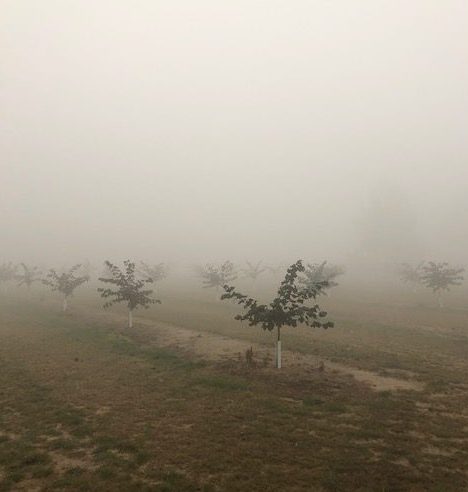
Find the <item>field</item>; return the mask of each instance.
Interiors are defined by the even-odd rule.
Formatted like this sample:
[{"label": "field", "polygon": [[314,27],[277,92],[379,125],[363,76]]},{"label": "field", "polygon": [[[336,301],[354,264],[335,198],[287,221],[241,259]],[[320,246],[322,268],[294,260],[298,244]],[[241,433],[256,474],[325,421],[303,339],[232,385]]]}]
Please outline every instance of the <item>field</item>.
[{"label": "field", "polygon": [[[60,313],[60,299],[38,288],[29,293],[14,288],[0,297],[0,490],[169,491],[455,491],[468,489],[468,303],[465,291],[447,297],[447,308],[439,309],[429,295],[390,288],[362,287],[358,292],[345,286],[322,302],[337,326],[325,332],[302,328],[283,330],[284,366],[280,371],[272,367],[274,335],[232,320],[239,308],[232,304],[215,301],[213,293],[167,283],[158,293],[164,304],[137,313],[134,330],[125,329],[125,311],[119,307],[105,311],[90,285],[71,300],[69,313]],[[246,363],[245,351],[252,346],[254,363]],[[257,292],[266,296],[269,286],[260,285]]]}]

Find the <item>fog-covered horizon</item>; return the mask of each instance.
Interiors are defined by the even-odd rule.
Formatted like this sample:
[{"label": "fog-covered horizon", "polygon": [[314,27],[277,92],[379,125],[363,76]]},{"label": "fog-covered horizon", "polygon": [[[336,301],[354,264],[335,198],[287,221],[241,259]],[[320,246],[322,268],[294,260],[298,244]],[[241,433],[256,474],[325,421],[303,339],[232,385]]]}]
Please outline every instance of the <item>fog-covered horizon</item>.
[{"label": "fog-covered horizon", "polygon": [[1,2],[0,157],[0,223],[2,234],[0,261],[65,262],[130,258],[178,262],[235,260],[285,261],[300,258],[341,262],[443,260],[468,264],[468,138],[468,4],[462,0],[364,1],[214,1],[52,1],[13,0]]}]

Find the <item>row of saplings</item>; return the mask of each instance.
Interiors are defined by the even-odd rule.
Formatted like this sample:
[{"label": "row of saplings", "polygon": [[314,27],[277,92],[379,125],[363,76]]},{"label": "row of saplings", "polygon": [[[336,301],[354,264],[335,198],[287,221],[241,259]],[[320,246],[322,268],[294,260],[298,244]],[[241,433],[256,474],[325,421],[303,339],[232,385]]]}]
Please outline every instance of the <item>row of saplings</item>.
[{"label": "row of saplings", "polygon": [[[243,313],[236,316],[236,320],[247,321],[251,327],[259,325],[265,330],[277,330],[275,366],[281,368],[281,327],[286,326],[295,326],[299,324],[326,329],[334,325],[331,321],[326,320],[327,313],[321,309],[315,301],[318,296],[326,293],[327,289],[337,285],[335,278],[345,272],[342,268],[321,263],[304,265],[301,259],[288,268],[275,297],[269,304],[263,304],[253,298],[238,292],[234,286],[229,284],[237,278],[233,263],[228,261],[219,266],[209,265],[198,269],[198,274],[202,278],[204,287],[222,288],[224,292],[221,296],[221,300],[232,300],[243,307]],[[103,276],[98,279],[108,286],[96,289],[106,301],[104,307],[109,307],[114,304],[124,302],[128,308],[128,327],[133,328],[133,312],[139,307],[147,308],[152,304],[162,302],[152,297],[153,291],[148,285],[164,278],[167,272],[163,264],[151,266],[142,262],[138,270],[134,262],[126,260],[122,268],[106,260]],[[401,273],[403,280],[428,287],[438,294],[454,285],[462,285],[464,268],[452,268],[446,263],[437,263],[432,262],[414,267],[404,264]],[[68,300],[76,288],[89,280],[89,274],[83,274],[82,265],[76,265],[61,274],[51,268],[45,278],[41,278],[39,269],[21,264],[23,274],[15,274],[20,284],[30,287],[33,282],[39,281],[63,295],[63,311],[67,310]],[[11,264],[5,264],[0,267],[0,278],[6,278],[5,272],[17,271]],[[254,279],[261,273],[260,264],[254,266],[248,263],[251,278]]]},{"label": "row of saplings", "polygon": [[[197,272],[202,279],[204,287],[222,288],[224,292],[221,296],[222,300],[233,300],[244,308],[244,313],[236,316],[239,321],[247,320],[250,326],[260,325],[263,329],[271,331],[275,329],[277,334],[275,366],[281,368],[281,327],[286,326],[296,326],[301,323],[311,327],[332,328],[333,323],[325,319],[327,314],[315,303],[307,303],[337,284],[333,279],[344,272],[339,267],[329,266],[324,263],[304,266],[301,259],[288,268],[275,297],[269,304],[261,304],[258,300],[242,294],[228,283],[238,278],[232,262],[226,262],[219,266],[207,265]],[[126,259],[122,268],[108,261],[105,262],[105,276],[98,279],[108,286],[96,289],[106,301],[104,308],[123,301],[128,307],[128,327],[133,328],[133,312],[139,307],[147,308],[152,304],[162,302],[152,297],[153,291],[148,285],[166,276],[162,264],[151,267],[143,263],[138,270],[134,262]],[[37,280],[63,295],[63,310],[67,311],[68,301],[76,288],[89,280],[89,274],[83,274],[81,265],[76,265],[66,271],[59,273],[53,269],[49,270],[45,278],[41,279],[39,269],[21,264],[24,273],[15,275],[20,284],[30,286]],[[259,264],[250,269],[250,278],[255,279],[261,270]],[[9,263],[8,267],[11,273],[12,267]]]}]

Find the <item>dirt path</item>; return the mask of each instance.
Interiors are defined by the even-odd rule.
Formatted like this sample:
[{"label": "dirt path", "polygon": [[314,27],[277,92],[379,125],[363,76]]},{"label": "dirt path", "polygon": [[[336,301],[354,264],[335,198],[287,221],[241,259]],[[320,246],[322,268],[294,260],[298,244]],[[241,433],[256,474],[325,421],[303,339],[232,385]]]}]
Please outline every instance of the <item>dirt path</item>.
[{"label": "dirt path", "polygon": [[[218,362],[226,361],[234,359],[243,358],[246,350],[252,347],[255,358],[258,362],[267,361],[271,366],[273,358],[273,347],[258,344],[243,340],[207,332],[201,332],[176,326],[166,323],[140,319],[138,325],[149,335],[156,335],[158,346],[183,350],[202,359]],[[413,390],[420,391],[424,389],[424,384],[414,380],[406,380],[393,377],[380,376],[376,373],[333,362],[313,355],[301,354],[283,349],[283,365],[286,370],[291,370],[300,368],[317,369],[323,364],[323,370],[350,375],[359,381],[369,385],[373,390],[380,391]]]}]

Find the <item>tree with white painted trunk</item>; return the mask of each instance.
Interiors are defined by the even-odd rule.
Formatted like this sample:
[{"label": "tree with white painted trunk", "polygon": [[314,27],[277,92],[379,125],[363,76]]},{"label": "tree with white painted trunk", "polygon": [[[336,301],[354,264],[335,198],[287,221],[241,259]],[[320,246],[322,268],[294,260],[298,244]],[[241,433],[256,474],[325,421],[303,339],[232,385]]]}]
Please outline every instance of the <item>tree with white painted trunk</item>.
[{"label": "tree with white painted trunk", "polygon": [[68,300],[73,294],[76,288],[89,280],[89,276],[81,276],[77,274],[80,270],[82,264],[78,264],[59,274],[55,269],[50,269],[45,279],[42,280],[42,283],[50,287],[52,291],[56,291],[63,295],[62,309],[64,313],[68,308]]},{"label": "tree with white painted trunk", "polygon": [[128,327],[133,328],[133,311],[141,306],[146,309],[152,304],[161,303],[161,301],[151,297],[153,290],[149,289],[145,289],[145,285],[153,283],[153,279],[147,277],[142,279],[137,277],[136,266],[134,262],[126,260],[122,269],[118,266],[108,261],[105,262],[106,271],[108,272],[108,276],[99,278],[101,282],[113,285],[117,288],[99,288],[97,289],[103,298],[109,299],[104,305],[105,309],[117,303],[126,302],[128,309]]},{"label": "tree with white painted trunk", "polygon": [[277,368],[281,368],[281,330],[283,326],[296,326],[303,323],[308,326],[327,329],[334,326],[332,322],[323,320],[327,314],[316,304],[306,305],[307,301],[314,300],[318,293],[313,289],[301,287],[299,277],[305,270],[301,259],[288,268],[284,279],[281,283],[276,296],[269,305],[261,304],[255,299],[237,292],[233,286],[224,285],[225,292],[220,299],[231,299],[244,306],[245,313],[234,318],[241,321],[247,320],[250,326],[260,325],[264,330],[272,331],[276,328],[277,335],[275,364]]},{"label": "tree with white painted trunk", "polygon": [[430,288],[437,297],[440,309],[444,307],[442,299],[442,291],[449,291],[451,287],[461,285],[464,279],[462,274],[466,269],[459,267],[450,267],[447,262],[429,262],[422,267],[421,282],[425,287]]},{"label": "tree with white painted trunk", "polygon": [[42,274],[38,266],[29,266],[22,262],[20,265],[22,271],[16,277],[18,281],[18,286],[22,286],[25,285],[29,290],[34,282],[40,282]]},{"label": "tree with white painted trunk", "polygon": [[17,270],[17,266],[16,266],[11,262],[7,262],[9,263],[4,263],[0,265],[0,283],[2,283],[4,292],[8,291],[7,290],[7,284],[12,281],[16,279]]}]

